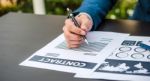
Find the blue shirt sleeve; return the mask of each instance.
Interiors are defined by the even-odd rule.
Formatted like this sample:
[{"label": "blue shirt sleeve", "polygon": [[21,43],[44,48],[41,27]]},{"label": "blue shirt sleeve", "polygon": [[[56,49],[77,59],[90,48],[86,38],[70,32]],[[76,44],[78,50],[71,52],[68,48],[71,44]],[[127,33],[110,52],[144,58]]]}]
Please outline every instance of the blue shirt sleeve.
[{"label": "blue shirt sleeve", "polygon": [[133,16],[130,17],[130,19],[139,20],[143,21],[147,21],[150,22],[150,0],[138,0],[138,2],[136,6],[134,11]]},{"label": "blue shirt sleeve", "polygon": [[95,30],[102,21],[102,20],[110,9],[111,9],[116,2],[118,0],[84,0],[81,5],[75,12],[75,13],[82,12],[88,13],[92,18],[93,20],[93,25],[92,30]]}]

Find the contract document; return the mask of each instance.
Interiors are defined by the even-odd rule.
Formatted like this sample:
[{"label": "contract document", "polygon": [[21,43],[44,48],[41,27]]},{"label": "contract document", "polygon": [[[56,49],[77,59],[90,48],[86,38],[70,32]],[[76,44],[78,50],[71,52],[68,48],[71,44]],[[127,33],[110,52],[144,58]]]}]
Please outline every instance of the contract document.
[{"label": "contract document", "polygon": [[78,73],[90,71],[99,63],[102,61],[111,54],[113,50],[120,45],[120,44],[129,34],[120,33],[108,32],[103,32],[97,31],[93,32],[89,32],[86,37],[89,43],[89,44],[84,43],[78,48],[74,48],[70,49],[66,47],[66,43],[63,33],[51,42],[36,52],[20,64],[20,65],[25,66],[47,69],[60,71],[74,73]]},{"label": "contract document", "polygon": [[150,51],[146,49],[144,49],[139,46],[142,41],[149,41],[150,39],[150,37],[134,36],[130,36],[125,39],[120,45],[115,51],[111,53],[111,55],[104,60],[101,64],[98,64],[94,70],[90,73],[79,73],[74,77],[86,78],[99,79],[122,80],[140,81],[150,81]]}]

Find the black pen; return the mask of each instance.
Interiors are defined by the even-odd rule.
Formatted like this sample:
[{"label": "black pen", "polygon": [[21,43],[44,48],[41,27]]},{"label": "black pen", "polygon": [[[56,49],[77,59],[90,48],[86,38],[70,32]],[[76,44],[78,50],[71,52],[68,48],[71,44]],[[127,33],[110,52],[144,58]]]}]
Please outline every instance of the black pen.
[{"label": "black pen", "polygon": [[[75,25],[75,26],[80,27],[79,23],[77,21],[72,13],[72,9],[71,11],[68,7],[67,9],[68,13],[68,17],[71,18]],[[87,44],[89,44],[86,38],[86,36],[83,36],[84,39]]]}]

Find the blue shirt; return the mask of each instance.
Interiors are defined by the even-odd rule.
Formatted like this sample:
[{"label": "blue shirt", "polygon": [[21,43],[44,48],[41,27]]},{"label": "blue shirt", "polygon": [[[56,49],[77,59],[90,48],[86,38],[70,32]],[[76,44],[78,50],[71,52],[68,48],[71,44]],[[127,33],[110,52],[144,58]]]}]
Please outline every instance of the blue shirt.
[{"label": "blue shirt", "polygon": [[[83,12],[87,13],[92,17],[93,21],[93,26],[92,30],[95,30],[102,21],[110,9],[114,6],[117,1],[118,0],[84,0],[81,5],[75,12],[75,13],[78,12]],[[133,16],[129,19],[139,20],[146,21],[150,21],[150,0],[138,0],[138,2],[134,11],[134,12]]]}]

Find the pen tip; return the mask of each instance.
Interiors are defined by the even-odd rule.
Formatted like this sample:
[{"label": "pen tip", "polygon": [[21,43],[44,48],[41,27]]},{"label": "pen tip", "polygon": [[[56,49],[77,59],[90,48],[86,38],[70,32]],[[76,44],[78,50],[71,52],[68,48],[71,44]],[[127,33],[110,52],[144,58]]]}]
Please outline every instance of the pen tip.
[{"label": "pen tip", "polygon": [[85,40],[86,44],[88,45],[89,44],[86,38]]}]

